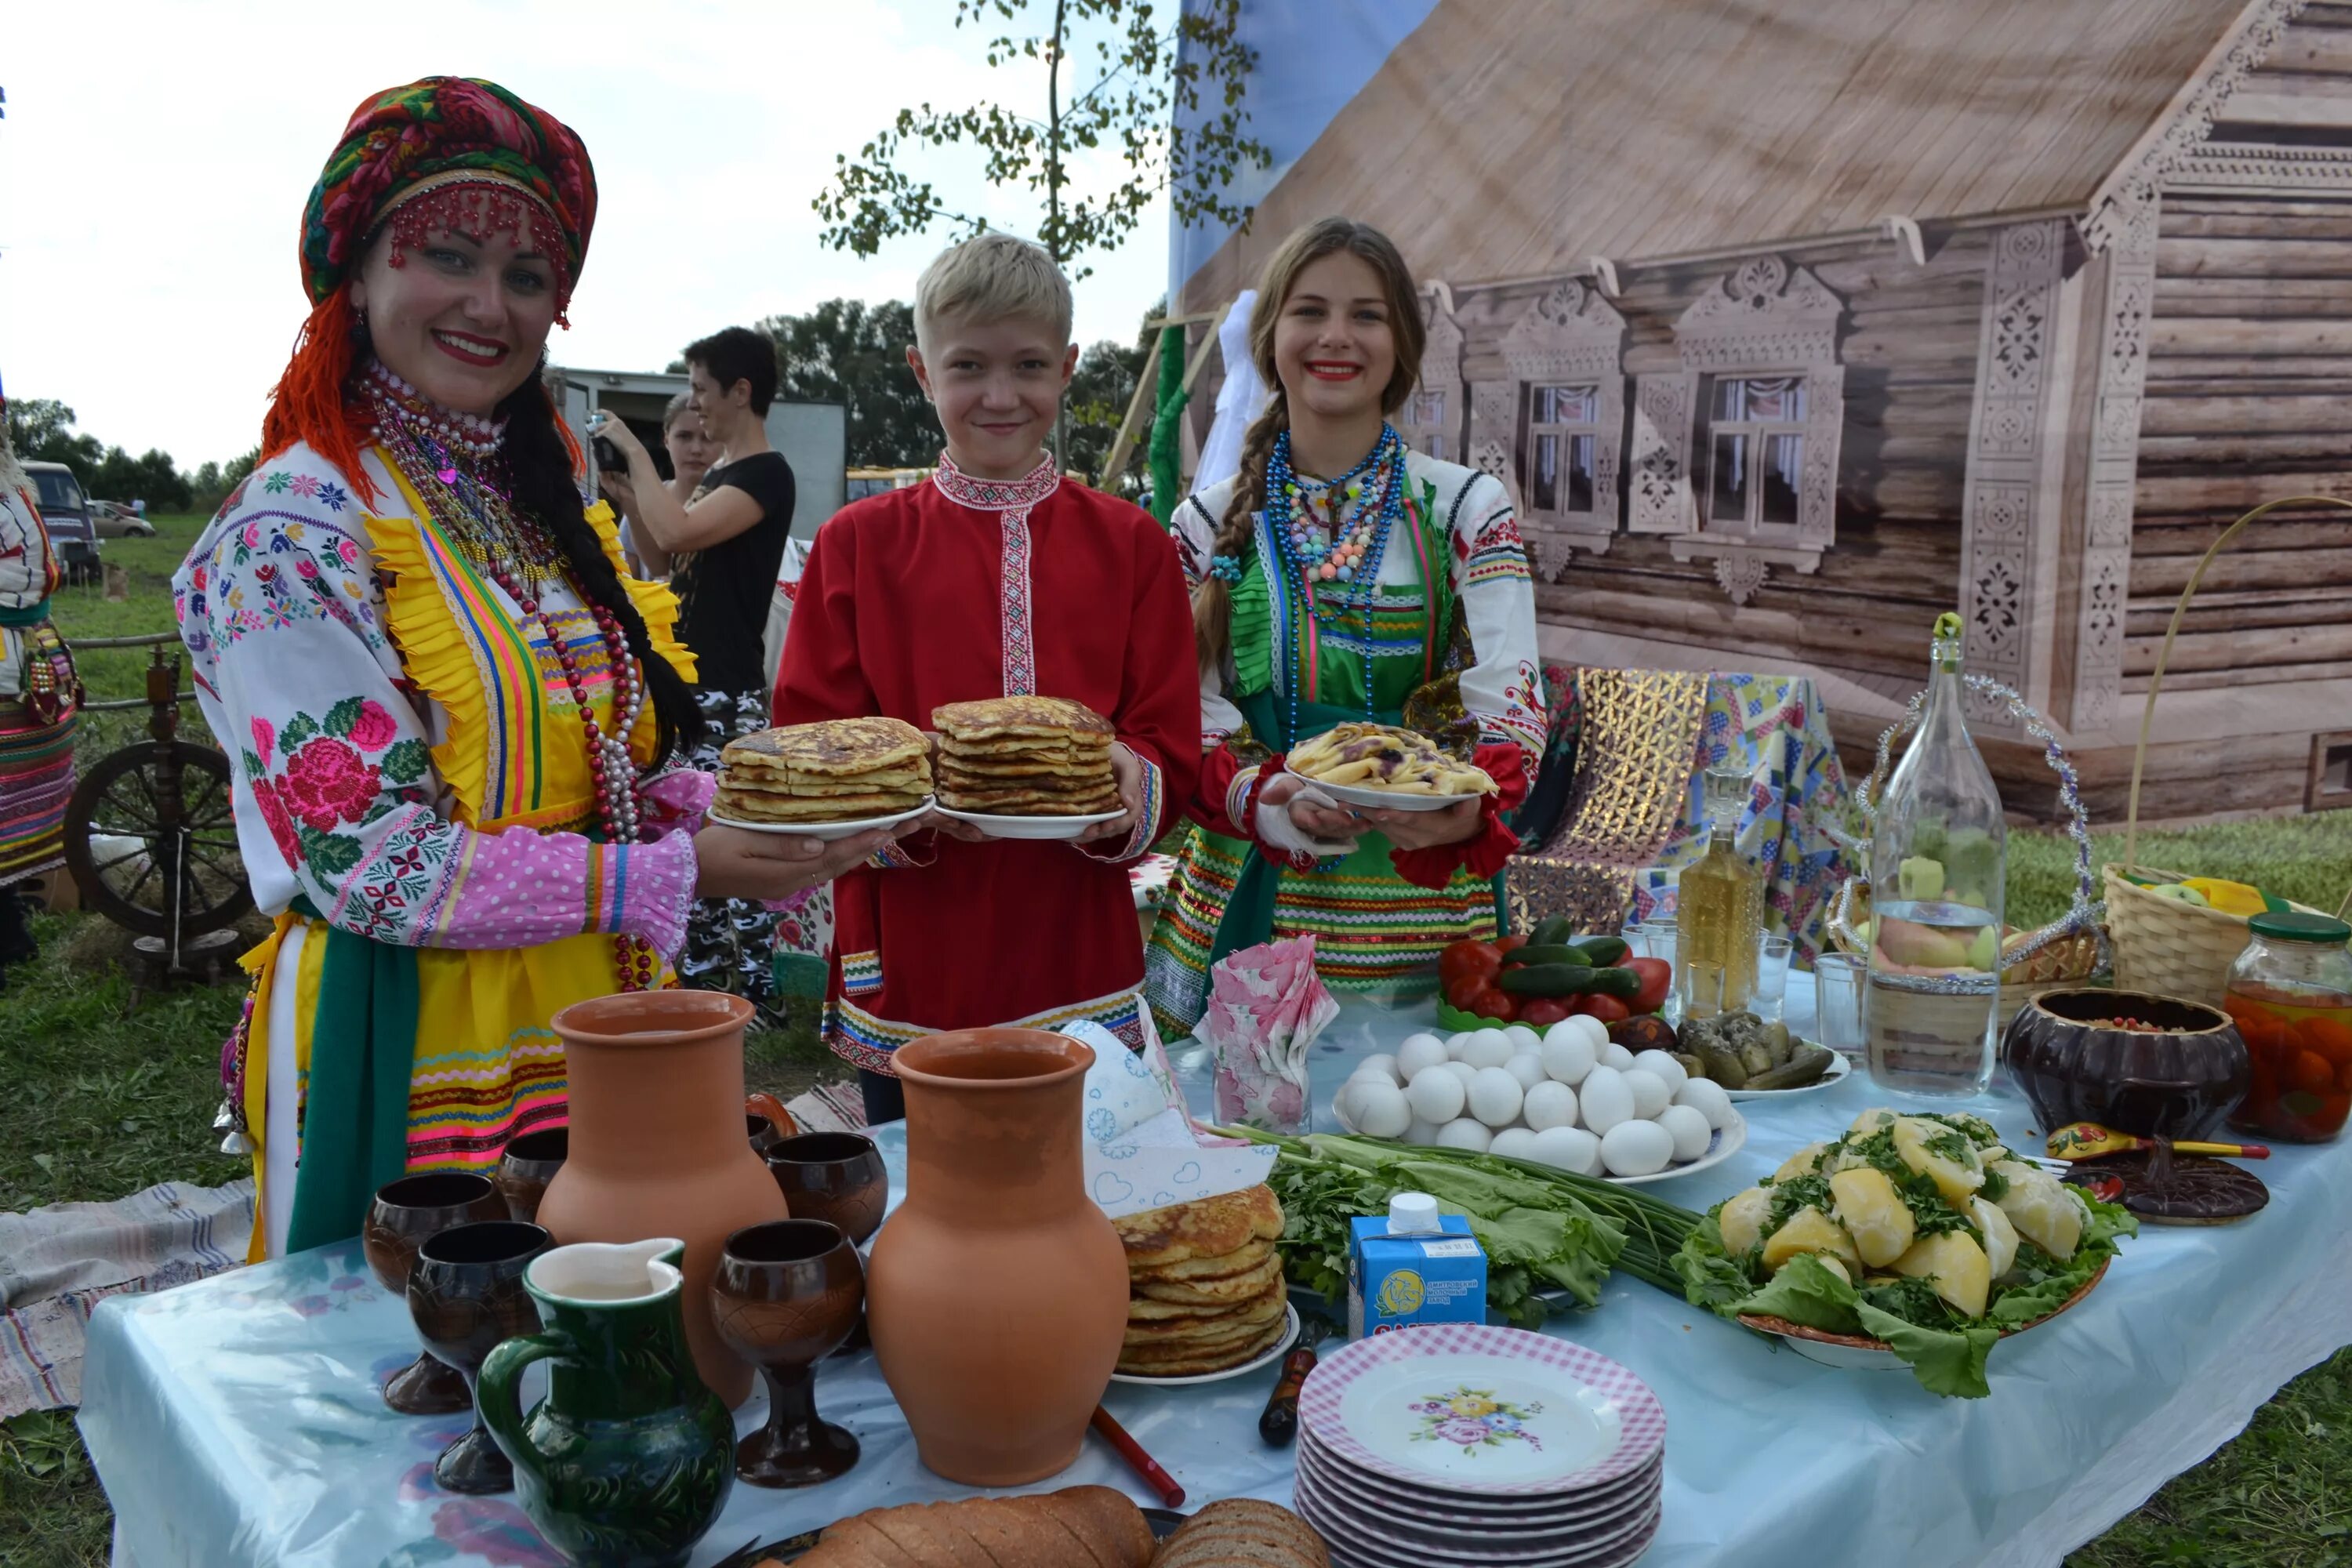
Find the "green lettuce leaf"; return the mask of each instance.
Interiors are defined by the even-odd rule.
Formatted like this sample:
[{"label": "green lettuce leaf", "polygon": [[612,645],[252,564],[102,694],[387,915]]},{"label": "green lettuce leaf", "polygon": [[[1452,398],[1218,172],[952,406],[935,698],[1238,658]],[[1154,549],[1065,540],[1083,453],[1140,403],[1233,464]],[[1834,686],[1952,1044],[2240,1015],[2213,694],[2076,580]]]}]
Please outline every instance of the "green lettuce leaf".
[{"label": "green lettuce leaf", "polygon": [[1985,1360],[2000,1333],[1992,1327],[1972,1327],[1955,1331],[1925,1329],[1860,1301],[1855,1311],[1865,1332],[1886,1342],[1893,1352],[1910,1366],[1920,1384],[1930,1392],[1944,1396],[1976,1398],[1990,1394]]},{"label": "green lettuce leaf", "polygon": [[1789,1261],[1762,1287],[1738,1304],[1738,1312],[1773,1316],[1829,1332],[1849,1334],[1863,1331],[1855,1311],[1861,1301],[1851,1284],[1836,1276],[1813,1255],[1802,1255]]}]

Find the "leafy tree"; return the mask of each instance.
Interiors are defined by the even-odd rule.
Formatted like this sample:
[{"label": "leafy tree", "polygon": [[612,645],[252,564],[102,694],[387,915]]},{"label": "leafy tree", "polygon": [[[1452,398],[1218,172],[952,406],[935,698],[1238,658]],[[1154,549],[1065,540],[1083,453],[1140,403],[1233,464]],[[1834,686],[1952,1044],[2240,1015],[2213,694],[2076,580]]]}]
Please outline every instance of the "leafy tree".
[{"label": "leafy tree", "polygon": [[[921,233],[943,218],[972,234],[989,226],[984,216],[944,204],[931,183],[916,179],[899,165],[908,148],[963,147],[982,153],[990,185],[1024,185],[1043,202],[1037,238],[1065,269],[1090,252],[1115,250],[1164,191],[1177,223],[1246,224],[1250,210],[1223,194],[1236,169],[1270,163],[1267,146],[1248,134],[1243,89],[1256,55],[1238,37],[1239,0],[1206,0],[1165,28],[1151,0],[1050,0],[1051,22],[1042,33],[992,37],[985,54],[991,68],[1025,60],[1045,66],[1044,118],[993,101],[956,111],[906,108],[852,158],[839,154],[834,181],[814,201],[827,245],[871,257],[887,238]],[[1074,198],[1069,191],[1073,161],[1105,146],[1121,151],[1129,176],[1108,193]],[[957,0],[956,26],[1024,20],[1033,0]],[[1065,100],[1064,68],[1091,42],[1092,84]],[[1205,117],[1197,114],[1205,95],[1215,105]]]},{"label": "leafy tree", "polygon": [[153,510],[180,510],[191,505],[191,487],[168,453],[154,447],[136,458],[120,447],[107,447],[89,434],[74,432],[75,410],[55,399],[28,399],[8,405],[10,444],[20,459],[58,462],[71,466],[88,495],[126,502],[144,499]]},{"label": "leafy tree", "polygon": [[822,302],[805,315],[774,315],[756,328],[776,342],[780,397],[843,404],[846,406],[847,460],[850,467],[923,467],[936,460],[941,433],[905,358],[906,347],[914,341],[913,308],[906,302],[834,300]]},{"label": "leafy tree", "polygon": [[[1149,356],[1152,331],[1140,323],[1135,342],[1125,345],[1105,339],[1083,351],[1066,400],[1069,426],[1066,468],[1093,478],[1101,472]],[[1148,452],[1142,437],[1149,431],[1139,432],[1119,473],[1104,481],[1115,492],[1132,497],[1143,488]],[[1164,300],[1145,314],[1145,323],[1165,313]]]},{"label": "leafy tree", "polygon": [[225,464],[210,460],[202,465],[190,479],[193,510],[207,513],[216,511],[230,491],[247,476],[257,463],[260,449],[257,446],[242,456]]}]

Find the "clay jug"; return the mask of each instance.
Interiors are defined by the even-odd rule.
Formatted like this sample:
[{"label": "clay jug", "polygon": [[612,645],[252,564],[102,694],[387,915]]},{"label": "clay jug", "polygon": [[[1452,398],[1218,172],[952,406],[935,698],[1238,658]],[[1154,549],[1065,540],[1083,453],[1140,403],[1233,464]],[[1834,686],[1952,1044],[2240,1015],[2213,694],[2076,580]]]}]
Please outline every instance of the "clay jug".
[{"label": "clay jug", "polygon": [[551,1026],[564,1041],[570,1081],[569,1156],[548,1185],[536,1218],[560,1243],[631,1243],[666,1236],[684,1239],[683,1306],[688,1339],[699,1376],[732,1408],[751,1391],[752,1371],[719,1339],[709,1305],[709,1286],[727,1235],[745,1226],[789,1217],[785,1199],[746,1138],[742,1036],[754,1009],[740,998],[712,991],[663,990],[611,995],[577,1003],[555,1014]]},{"label": "clay jug", "polygon": [[[543,1331],[505,1341],[490,1352],[479,1376],[481,1420],[513,1467],[522,1510],[545,1538],[575,1563],[653,1568],[684,1568],[692,1547],[716,1520],[733,1484],[734,1428],[725,1408],[696,1374],[683,1333],[679,1241],[663,1237],[628,1246],[577,1245],[551,1249],[532,1261],[522,1280],[544,1323]],[[523,1370],[542,1359],[551,1363],[547,1394],[525,1415],[520,1399]]]},{"label": "clay jug", "polygon": [[868,1322],[880,1367],[908,1421],[924,1465],[948,1479],[980,1488],[1020,1485],[1052,1476],[1073,1463],[1122,1349],[1129,1293],[1124,1248],[1109,1221],[1084,1189],[1081,1155],[1082,1078],[1095,1058],[1089,1047],[1060,1035],[1028,1029],[986,1029],[934,1035],[899,1047],[893,1058],[907,1103],[907,1197],[877,1234],[868,1271]]}]

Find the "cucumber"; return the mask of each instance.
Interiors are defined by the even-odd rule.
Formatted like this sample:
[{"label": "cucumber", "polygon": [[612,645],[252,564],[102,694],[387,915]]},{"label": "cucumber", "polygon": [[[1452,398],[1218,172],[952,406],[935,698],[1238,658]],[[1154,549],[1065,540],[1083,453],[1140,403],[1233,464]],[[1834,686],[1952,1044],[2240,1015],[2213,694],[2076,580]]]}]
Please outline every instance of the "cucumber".
[{"label": "cucumber", "polygon": [[1559,964],[1594,967],[1577,946],[1563,944],[1538,945],[1531,942],[1503,955],[1503,963],[1505,968],[1545,964]]},{"label": "cucumber", "polygon": [[1558,997],[1585,994],[1601,994],[1628,1000],[1639,993],[1642,978],[1633,970],[1559,963],[1548,963],[1504,969],[1496,984],[1508,994]]},{"label": "cucumber", "polygon": [[1601,935],[1578,939],[1570,944],[1582,953],[1581,962],[1597,968],[1612,966],[1621,963],[1630,952],[1630,944],[1620,937]]},{"label": "cucumber", "polygon": [[1828,1048],[1811,1045],[1800,1045],[1787,1062],[1764,1073],[1749,1076],[1746,1088],[1763,1090],[1800,1088],[1817,1082],[1826,1074],[1833,1056]]},{"label": "cucumber", "polygon": [[1600,972],[1583,964],[1550,963],[1503,969],[1496,984],[1507,994],[1544,997],[1560,997],[1585,993],[1594,988],[1594,980]]},{"label": "cucumber", "polygon": [[1566,916],[1551,916],[1540,921],[1531,931],[1528,946],[1551,946],[1567,942],[1572,935],[1572,921]]}]

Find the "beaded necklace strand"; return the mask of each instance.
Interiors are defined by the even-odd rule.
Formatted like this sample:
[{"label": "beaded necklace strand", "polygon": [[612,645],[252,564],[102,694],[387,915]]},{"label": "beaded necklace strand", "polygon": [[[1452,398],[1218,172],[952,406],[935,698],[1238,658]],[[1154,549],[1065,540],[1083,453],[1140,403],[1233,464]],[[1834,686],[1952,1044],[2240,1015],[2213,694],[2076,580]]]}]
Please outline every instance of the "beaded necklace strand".
[{"label": "beaded necklace strand", "polygon": [[[1394,428],[1384,422],[1372,451],[1347,473],[1327,482],[1297,475],[1293,466],[1288,430],[1278,433],[1267,468],[1266,518],[1289,576],[1295,579],[1316,628],[1341,629],[1352,607],[1369,640],[1381,562],[1396,524],[1402,519],[1405,472],[1404,447]],[[1298,637],[1286,650],[1290,677],[1286,683],[1291,736],[1297,737],[1299,694]],[[1314,507],[1319,500],[1328,521],[1329,544],[1317,541],[1313,530]],[[1375,717],[1370,663],[1368,658],[1363,683],[1367,721]],[[1320,589],[1325,584],[1340,584],[1327,605]],[[1345,510],[1350,500],[1357,503],[1351,524]]]},{"label": "beaded necklace strand", "polygon": [[[373,435],[383,450],[425,502],[432,520],[467,560],[505,591],[527,623],[534,623],[557,660],[585,731],[596,813],[605,842],[623,845],[639,843],[644,798],[627,739],[635,730],[646,703],[645,681],[616,616],[573,584],[552,540],[536,521],[516,511],[501,483],[503,425],[438,408],[380,364],[371,364],[363,387],[374,416]],[[577,659],[541,601],[547,589],[566,583],[590,611],[605,646],[617,690],[612,731],[600,727]],[[658,957],[642,938],[615,933],[614,952],[624,991],[651,990],[658,976]]]}]

